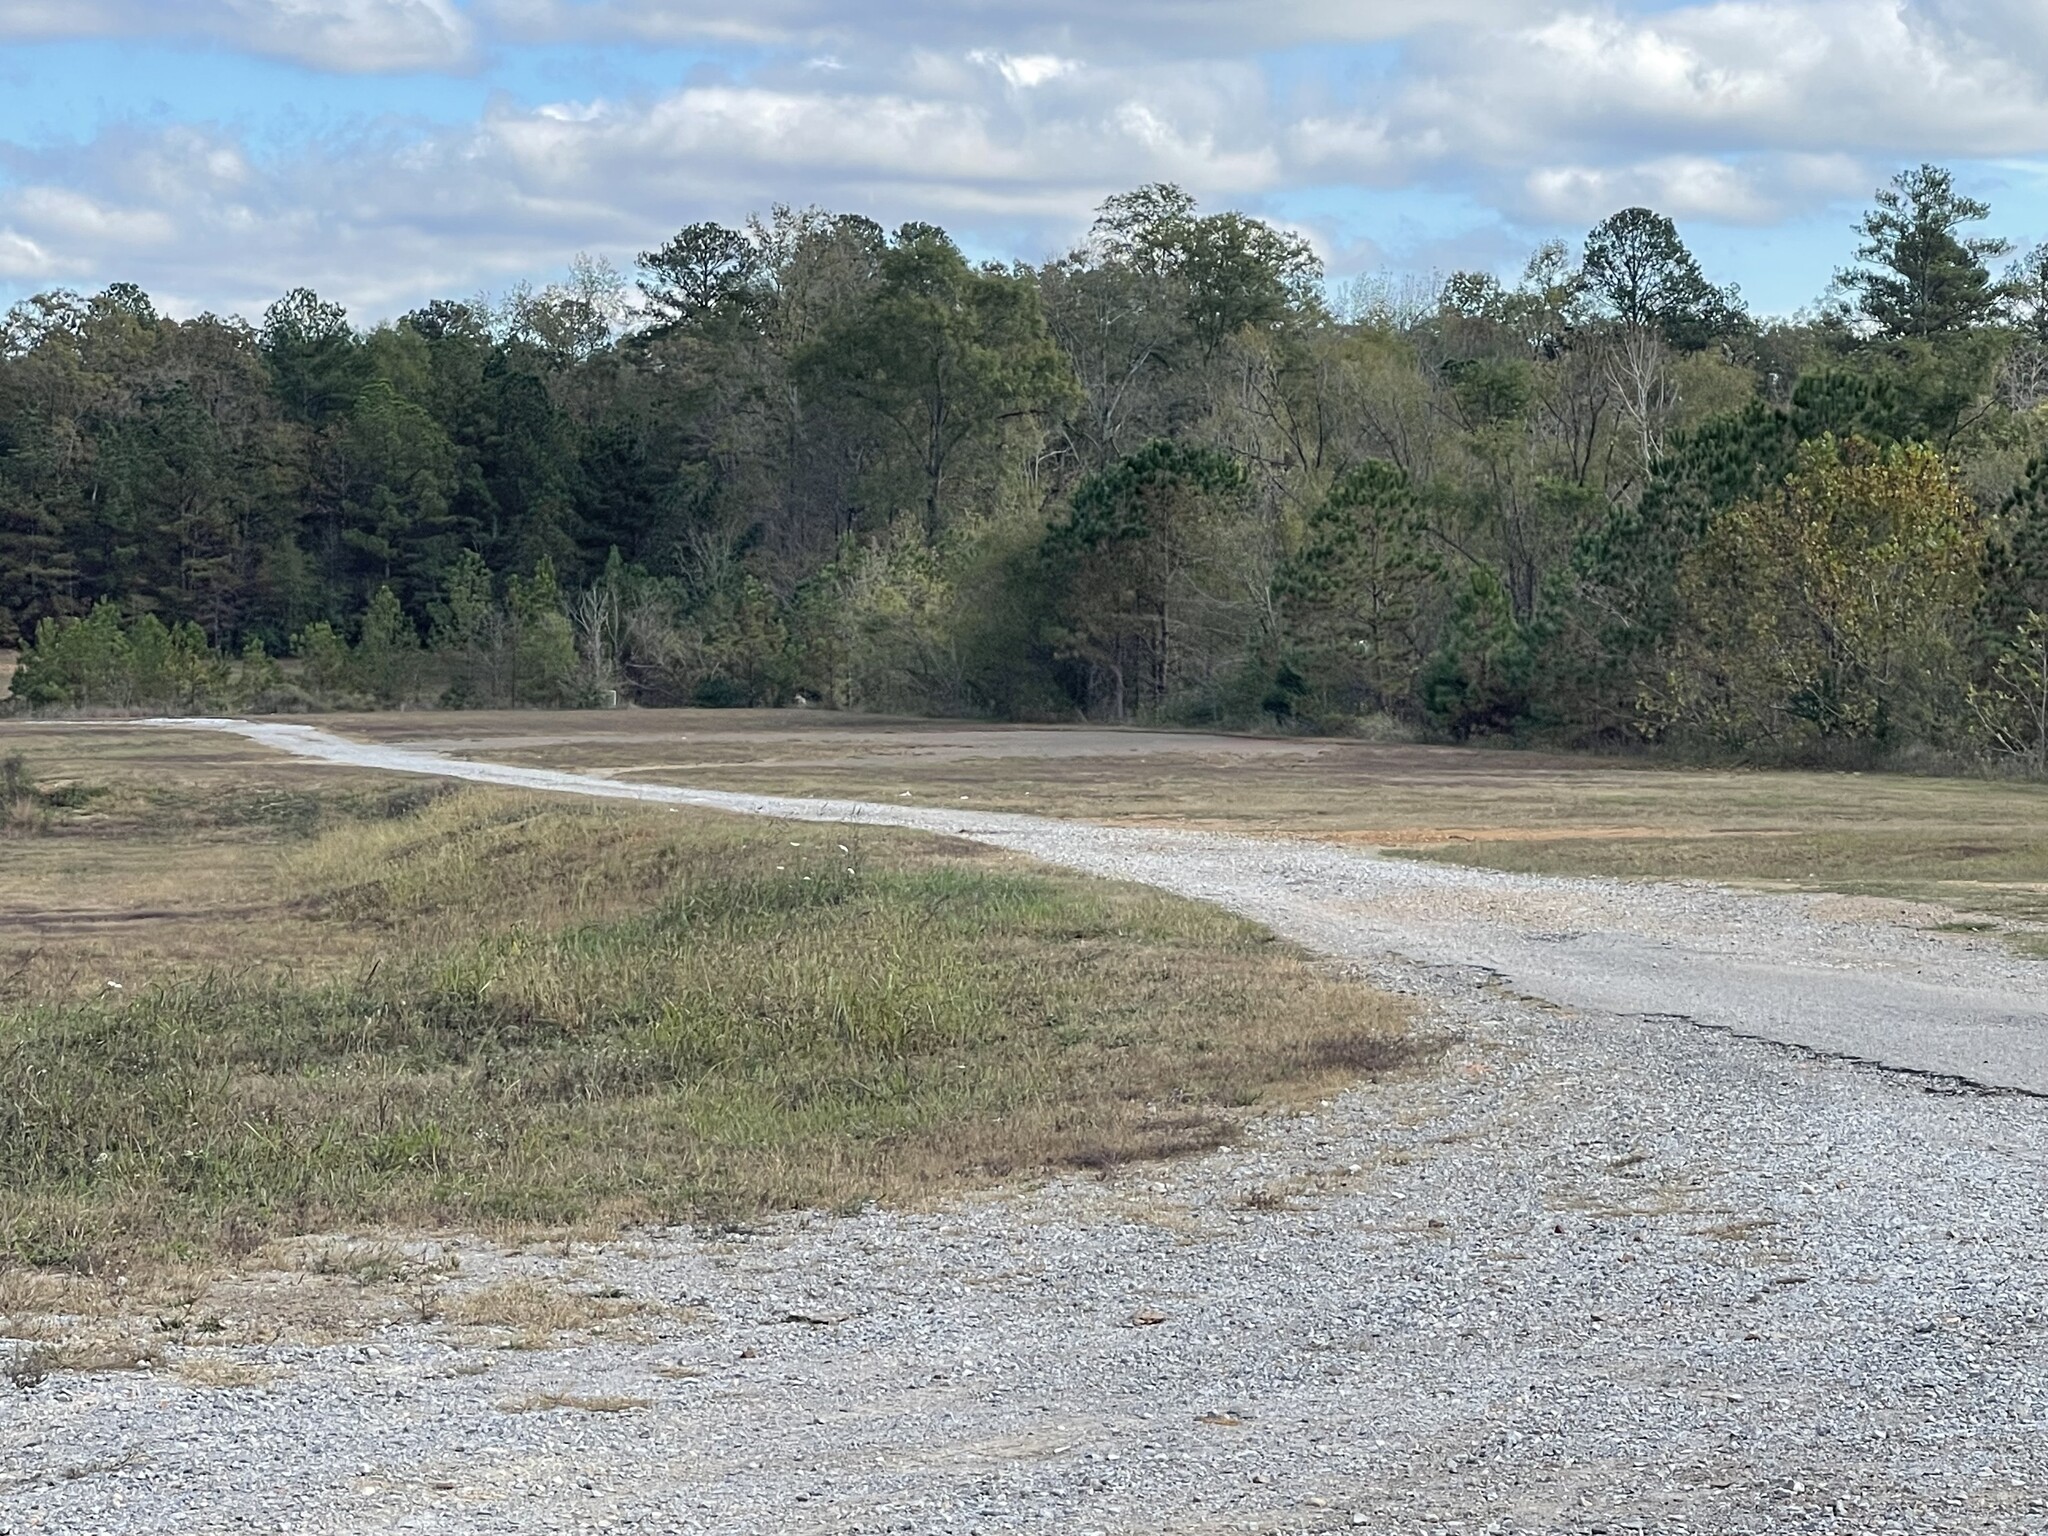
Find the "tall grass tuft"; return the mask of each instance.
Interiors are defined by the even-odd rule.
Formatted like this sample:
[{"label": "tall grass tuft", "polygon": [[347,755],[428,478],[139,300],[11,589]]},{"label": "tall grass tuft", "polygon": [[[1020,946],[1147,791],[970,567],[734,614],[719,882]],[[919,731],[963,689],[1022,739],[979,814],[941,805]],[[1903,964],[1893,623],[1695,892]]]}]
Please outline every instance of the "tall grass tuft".
[{"label": "tall grass tuft", "polygon": [[0,758],[0,835],[15,834],[41,829],[47,820],[46,808],[23,753],[15,752]]}]

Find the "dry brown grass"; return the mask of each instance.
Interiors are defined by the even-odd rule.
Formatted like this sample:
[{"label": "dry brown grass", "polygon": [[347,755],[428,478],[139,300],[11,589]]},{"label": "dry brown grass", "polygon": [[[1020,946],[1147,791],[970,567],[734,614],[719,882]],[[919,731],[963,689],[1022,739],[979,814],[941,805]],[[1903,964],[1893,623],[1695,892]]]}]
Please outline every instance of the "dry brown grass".
[{"label": "dry brown grass", "polygon": [[51,1377],[62,1375],[97,1374],[156,1370],[165,1363],[161,1348],[127,1338],[90,1336],[17,1343],[10,1354],[0,1357],[0,1369],[18,1389],[31,1390]]},{"label": "dry brown grass", "polygon": [[273,1384],[281,1374],[276,1368],[250,1363],[207,1357],[188,1356],[178,1360],[172,1369],[174,1376],[189,1385],[216,1390],[245,1390],[262,1388]]},{"label": "dry brown grass", "polygon": [[[36,1085],[0,1123],[0,1241],[16,1259],[104,1271],[138,1258],[202,1260],[255,1252],[283,1231],[468,1229],[506,1237],[565,1228],[601,1234],[628,1222],[744,1220],[767,1210],[926,1198],[973,1182],[1170,1155],[1226,1141],[1246,1116],[1427,1059],[1404,1004],[1344,980],[1245,922],[1155,893],[1053,874],[946,839],[848,834],[338,775],[290,764],[291,790],[202,737],[158,736],[166,755],[144,779],[132,731],[48,732],[41,765],[109,787],[0,867],[0,910],[27,911],[29,934],[0,940],[0,1076]],[[340,1244],[315,1269],[407,1292],[425,1316],[440,1282],[374,1245]]]},{"label": "dry brown grass", "polygon": [[458,1326],[493,1330],[515,1334],[517,1348],[544,1348],[566,1334],[604,1333],[608,1324],[644,1314],[653,1309],[650,1303],[623,1297],[589,1294],[534,1280],[514,1280],[441,1299],[440,1316]]},{"label": "dry brown grass", "polygon": [[268,1256],[273,1263],[313,1275],[345,1277],[361,1287],[394,1281],[442,1278],[459,1270],[459,1258],[442,1248],[387,1239],[319,1239],[280,1246]]},{"label": "dry brown grass", "polygon": [[176,1369],[220,1357],[185,1351],[257,1347],[284,1342],[316,1346],[373,1334],[392,1325],[434,1320],[440,1316],[439,1299],[460,1268],[453,1256],[431,1245],[393,1242],[293,1242],[271,1245],[231,1264],[211,1255],[205,1263],[153,1263],[134,1266],[132,1273],[89,1275],[0,1263],[0,1364],[8,1358],[7,1341],[65,1345],[86,1344],[98,1356],[154,1361],[169,1349],[177,1355]]},{"label": "dry brown grass", "polygon": [[0,839],[0,1009],[26,999],[132,990],[168,976],[213,967],[345,965],[374,947],[374,936],[331,924],[316,935],[276,885],[280,861],[323,828],[382,820],[443,792],[437,787],[375,774],[317,773],[222,737],[120,727],[0,723],[0,756],[20,754],[39,786],[80,803],[40,818],[33,834]]},{"label": "dry brown grass", "polygon": [[509,1414],[520,1414],[536,1412],[570,1411],[598,1414],[616,1414],[651,1408],[651,1400],[643,1397],[609,1394],[582,1394],[546,1392],[530,1394],[501,1401],[496,1405],[499,1411]]},{"label": "dry brown grass", "polygon": [[34,1270],[0,1265],[0,1337],[40,1337],[52,1318],[98,1314],[105,1311],[107,1286],[101,1281],[71,1273]]}]

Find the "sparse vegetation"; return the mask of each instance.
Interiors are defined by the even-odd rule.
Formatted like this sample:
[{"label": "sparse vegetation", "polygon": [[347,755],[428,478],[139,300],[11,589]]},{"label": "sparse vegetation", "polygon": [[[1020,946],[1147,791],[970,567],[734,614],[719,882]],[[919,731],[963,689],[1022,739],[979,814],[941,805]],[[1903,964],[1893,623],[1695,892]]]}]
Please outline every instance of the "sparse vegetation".
[{"label": "sparse vegetation", "polygon": [[91,801],[94,792],[89,786],[73,785],[46,786],[39,784],[25,755],[17,751],[0,756],[0,838],[34,835],[49,829],[53,812],[77,808]]},{"label": "sparse vegetation", "polygon": [[[1791,828],[1677,837],[1499,839],[1424,850],[1424,856],[1439,860],[1528,873],[1706,880],[1744,884],[1764,884],[1920,901],[2032,923],[2048,922],[2048,832],[2035,825],[1966,829],[1892,824],[1808,831]],[[1997,923],[1949,923],[1949,931],[1992,931]]]},{"label": "sparse vegetation", "polygon": [[269,1385],[277,1379],[278,1372],[272,1368],[246,1362],[199,1357],[179,1360],[173,1368],[175,1375],[187,1384],[217,1390],[244,1390],[260,1388]]},{"label": "sparse vegetation", "polygon": [[83,845],[108,840],[153,867],[195,845],[237,873],[235,924],[201,924],[186,956],[166,936],[178,909],[151,918],[160,944],[151,972],[109,981],[44,960],[0,994],[0,1244],[12,1262],[94,1271],[136,1259],[243,1253],[276,1236],[374,1227],[593,1228],[629,1221],[737,1222],[792,1206],[846,1207],[1049,1167],[1101,1167],[1220,1143],[1246,1110],[1409,1064],[1425,1053],[1397,1002],[1334,977],[1245,922],[1152,893],[1034,871],[961,845],[470,792],[390,805],[338,788],[320,816],[273,821],[232,814],[219,787],[179,799],[159,783],[146,838],[119,817],[72,817],[58,832]]},{"label": "sparse vegetation", "polygon": [[25,758],[19,752],[0,757],[0,835],[20,832],[38,825],[42,819],[43,808],[40,796],[29,773]]},{"label": "sparse vegetation", "polygon": [[543,1348],[553,1343],[560,1334],[590,1332],[649,1310],[646,1304],[627,1298],[589,1294],[531,1280],[516,1280],[483,1287],[445,1300],[438,1315],[459,1326],[510,1332],[518,1348]]},{"label": "sparse vegetation", "polygon": [[43,1384],[49,1377],[62,1374],[84,1374],[153,1370],[165,1363],[160,1349],[148,1344],[139,1345],[125,1340],[80,1338],[58,1341],[17,1344],[3,1369],[15,1387],[27,1392]]}]

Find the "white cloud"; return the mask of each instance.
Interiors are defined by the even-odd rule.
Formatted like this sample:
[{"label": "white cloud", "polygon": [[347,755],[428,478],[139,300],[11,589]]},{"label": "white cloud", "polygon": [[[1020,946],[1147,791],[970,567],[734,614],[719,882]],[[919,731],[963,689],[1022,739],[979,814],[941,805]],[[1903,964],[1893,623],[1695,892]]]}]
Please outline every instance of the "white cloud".
[{"label": "white cloud", "polygon": [[1199,68],[1093,81],[1086,97],[1040,113],[1041,90],[981,92],[947,98],[823,89],[722,85],[689,87],[650,102],[564,102],[526,110],[502,103],[471,127],[386,133],[311,145],[295,155],[252,157],[227,131],[124,125],[85,145],[0,150],[0,172],[12,171],[10,277],[26,283],[127,278],[248,311],[302,281],[372,313],[560,267],[579,248],[628,259],[697,217],[737,220],[773,201],[818,202],[884,219],[928,218],[997,232],[1028,254],[1051,254],[1079,232],[1104,194],[1149,179],[1178,179],[1207,190],[1254,192],[1275,182],[1279,162],[1246,108],[1257,75]]},{"label": "white cloud", "polygon": [[1517,219],[1546,224],[1590,221],[1629,203],[1645,203],[1677,216],[1754,226],[1861,195],[1903,161],[2048,155],[2048,52],[2015,46],[2027,34],[2048,34],[2048,6],[2004,0],[1713,0],[1640,15],[1581,6],[1553,11],[1518,26],[1421,38],[1398,73],[1348,111],[1301,117],[1288,127],[1290,172],[1381,185],[1460,184]]},{"label": "white cloud", "polygon": [[630,187],[669,203],[714,190],[751,204],[806,193],[830,199],[894,189],[928,199],[932,207],[989,206],[991,198],[1014,197],[1024,211],[1060,204],[1081,213],[1106,192],[1149,177],[1182,177],[1204,187],[1256,190],[1272,184],[1278,163],[1255,126],[1241,132],[1244,96],[1257,82],[1219,73],[1169,73],[1097,81],[1092,91],[1041,113],[1035,95],[989,99],[985,92],[938,95],[721,85],[688,88],[648,104],[599,106],[583,112],[497,110],[471,142],[471,150],[526,187]]},{"label": "white cloud", "polygon": [[110,245],[143,252],[163,245],[175,236],[176,226],[168,212],[161,207],[113,205],[61,186],[29,186],[18,191],[12,199],[14,217],[25,225],[43,232],[46,238],[76,248],[103,248]]},{"label": "white cloud", "polygon": [[1626,206],[1648,206],[1677,219],[1741,225],[1763,225],[1814,207],[1861,195],[1869,190],[1869,173],[1862,161],[1850,156],[1764,156],[1731,161],[1696,155],[1670,155],[1614,165],[1552,165],[1530,171],[1524,182],[1523,208],[1535,221],[1587,226]]},{"label": "white cloud", "polygon": [[0,0],[0,39],[83,37],[157,38],[207,42],[339,73],[445,70],[465,67],[473,59],[475,39],[472,24],[452,0]]},{"label": "white cloud", "polygon": [[[293,149],[216,127],[115,124],[85,145],[0,148],[0,181],[11,181],[0,229],[0,278],[14,283],[123,277],[243,306],[306,280],[373,311],[549,270],[583,247],[627,258],[694,218],[732,219],[778,200],[945,221],[1026,257],[1051,253],[1076,236],[1103,195],[1153,179],[1177,180],[1208,202],[1273,208],[1301,189],[1424,189],[1488,222],[1474,239],[1521,240],[1519,229],[1583,228],[1623,205],[1643,202],[1683,219],[1752,227],[1862,198],[1900,163],[1927,158],[2035,163],[2048,154],[2048,0],[1715,0],[1635,10],[1617,0],[1445,0],[1093,1],[908,0],[890,7],[821,0],[471,0],[0,0],[0,38],[88,31],[202,38],[338,70],[456,68],[512,37],[768,43],[662,90],[553,88],[545,105],[501,97],[476,120],[455,126],[377,122]],[[1319,234],[1334,249],[1369,249],[1377,230]],[[1281,72],[1256,51],[1309,42]],[[1365,56],[1337,45],[1373,37],[1403,40]]]},{"label": "white cloud", "polygon": [[46,282],[60,271],[59,263],[52,253],[34,241],[9,228],[0,227],[0,279],[36,282]]},{"label": "white cloud", "polygon": [[1460,40],[1431,40],[1405,93],[1404,114],[1431,119],[1485,157],[1526,158],[1532,151],[1587,147],[1624,155],[1648,145],[1680,153],[1755,150],[1937,155],[1983,155],[2048,150],[2048,98],[2041,54],[2014,53],[2001,26],[1969,30],[1899,0],[1723,0],[1632,18],[1610,11],[1563,11],[1531,25]]},{"label": "white cloud", "polygon": [[1073,73],[1080,67],[1075,61],[1052,54],[1034,54],[1014,56],[988,50],[971,50],[968,57],[972,62],[995,69],[1012,88],[1029,90]]},{"label": "white cloud", "polygon": [[1528,13],[1526,0],[1157,0],[1043,0],[1005,4],[997,0],[907,0],[863,5],[841,0],[758,0],[742,7],[721,0],[479,0],[479,12],[500,35],[531,41],[588,41],[619,37],[670,43],[731,42],[775,46],[834,42],[847,47],[908,46],[1002,47],[1017,52],[1152,58],[1219,57],[1304,43],[1359,43],[1397,39],[1431,27],[1504,24]]}]

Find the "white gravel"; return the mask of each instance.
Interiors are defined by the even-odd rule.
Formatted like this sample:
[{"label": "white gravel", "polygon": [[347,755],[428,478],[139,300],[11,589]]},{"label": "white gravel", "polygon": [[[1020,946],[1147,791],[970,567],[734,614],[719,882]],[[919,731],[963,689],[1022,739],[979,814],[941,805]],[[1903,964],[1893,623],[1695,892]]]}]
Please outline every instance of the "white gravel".
[{"label": "white gravel", "polygon": [[[652,1337],[485,1355],[447,1323],[392,1325],[349,1345],[223,1351],[278,1373],[268,1386],[222,1391],[155,1374],[63,1378],[0,1399],[0,1531],[1197,1532],[2048,1532],[2048,1101],[1966,1088],[1932,1072],[2037,1091],[2045,973],[1981,941],[1926,934],[1909,913],[1686,887],[1520,879],[1291,845],[600,783],[359,746],[290,726],[233,726],[257,739],[330,760],[779,814],[932,826],[1226,903],[1428,1000],[1459,1039],[1440,1074],[1357,1089],[1316,1114],[1269,1120],[1230,1152],[912,1212],[794,1221],[746,1238],[662,1233],[564,1256],[514,1256],[469,1244],[455,1289],[519,1273],[693,1309],[651,1322]],[[504,1413],[498,1405],[544,1391],[647,1399],[634,1411]],[[1735,1037],[1733,1029],[1915,1068],[1911,1074]]]}]

